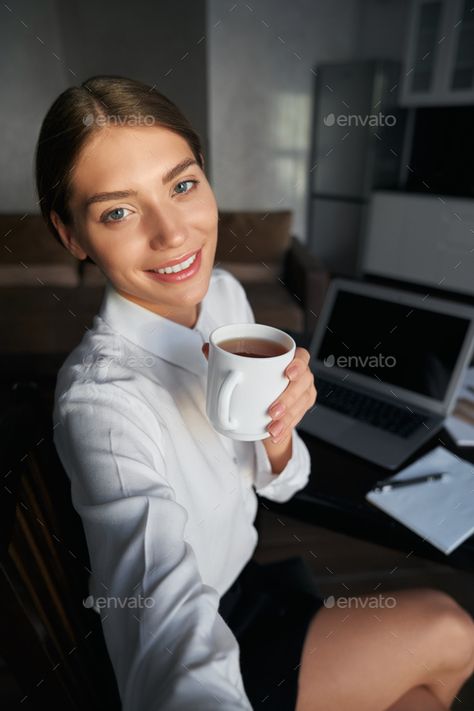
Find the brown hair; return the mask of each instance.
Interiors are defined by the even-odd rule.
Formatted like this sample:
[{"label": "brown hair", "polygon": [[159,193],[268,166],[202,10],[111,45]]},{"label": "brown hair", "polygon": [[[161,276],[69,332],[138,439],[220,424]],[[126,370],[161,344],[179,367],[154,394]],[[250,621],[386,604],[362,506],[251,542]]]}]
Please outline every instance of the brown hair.
[{"label": "brown hair", "polygon": [[[100,127],[107,124],[122,125],[157,125],[167,128],[182,136],[187,142],[199,166],[203,169],[202,147],[200,137],[176,105],[153,87],[139,81],[119,76],[93,76],[77,87],[70,87],[60,94],[48,110],[41,127],[36,148],[35,161],[36,186],[43,218],[57,241],[64,246],[50,218],[50,211],[55,210],[65,225],[72,225],[72,216],[69,209],[70,189],[70,175],[81,150]],[[94,262],[88,256],[85,261]]]}]

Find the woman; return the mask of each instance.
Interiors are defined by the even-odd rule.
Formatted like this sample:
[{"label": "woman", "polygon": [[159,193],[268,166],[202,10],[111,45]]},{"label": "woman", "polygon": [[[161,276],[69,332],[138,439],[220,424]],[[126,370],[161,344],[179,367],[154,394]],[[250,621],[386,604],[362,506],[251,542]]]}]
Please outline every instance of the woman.
[{"label": "woman", "polygon": [[[472,618],[443,592],[421,589],[393,593],[397,605],[384,609],[324,607],[317,592],[304,578],[295,558],[282,565],[260,566],[250,560],[258,538],[253,524],[257,505],[256,493],[276,501],[286,501],[307,483],[310,470],[309,454],[294,428],[317,399],[307,351],[299,347],[287,371],[291,383],[277,401],[281,412],[271,409],[270,438],[256,442],[237,442],[216,433],[205,416],[206,346],[210,330],[223,323],[254,320],[243,287],[227,271],[213,268],[217,235],[217,205],[206,177],[200,139],[175,105],[151,87],[122,77],[95,77],[62,93],[47,112],[39,135],[36,159],[37,186],[43,216],[55,237],[79,260],[92,260],[107,278],[106,293],[92,327],[60,368],[55,395],[55,443],[72,485],[73,504],[83,520],[92,566],[90,589],[96,611],[101,611],[104,635],[126,711],[198,708],[208,710],[266,708],[305,711],[446,710],[472,670],[474,637]],[[164,269],[178,262],[182,269],[171,277]]]}]

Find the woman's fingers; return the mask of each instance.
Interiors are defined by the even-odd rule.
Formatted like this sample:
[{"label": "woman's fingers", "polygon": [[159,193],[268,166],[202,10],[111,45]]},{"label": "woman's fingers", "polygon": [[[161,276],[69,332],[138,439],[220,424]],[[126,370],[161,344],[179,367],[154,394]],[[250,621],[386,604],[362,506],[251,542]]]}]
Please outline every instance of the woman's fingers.
[{"label": "woman's fingers", "polygon": [[269,413],[272,418],[272,422],[267,427],[275,443],[281,441],[301,420],[307,411],[313,407],[316,401],[317,391],[314,382],[314,377],[309,367],[309,352],[301,348],[285,372],[290,382],[285,390],[269,409]]},{"label": "woman's fingers", "polygon": [[272,422],[266,427],[276,443],[284,437],[288,435],[289,431],[295,427],[301,420],[306,412],[315,405],[317,391],[313,385],[299,397],[297,404],[290,408],[285,410],[283,415],[278,417],[272,417]]},{"label": "woman's fingers", "polygon": [[291,381],[298,379],[301,374],[306,371],[310,358],[310,353],[305,349],[301,347],[296,347],[295,354],[293,359],[286,369],[285,374],[289,379]]}]

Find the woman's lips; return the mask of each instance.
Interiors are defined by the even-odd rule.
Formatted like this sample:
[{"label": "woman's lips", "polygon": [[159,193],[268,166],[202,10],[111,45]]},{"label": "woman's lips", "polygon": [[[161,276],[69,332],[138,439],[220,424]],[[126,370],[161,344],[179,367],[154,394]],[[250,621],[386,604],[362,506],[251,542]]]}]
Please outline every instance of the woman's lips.
[{"label": "woman's lips", "polygon": [[176,258],[164,264],[161,264],[157,266],[153,267],[153,269],[161,269],[175,266],[182,263],[186,261],[191,257],[197,254],[197,249],[193,251],[188,253],[179,258]]},{"label": "woman's lips", "polygon": [[199,271],[201,264],[201,248],[197,253],[194,262],[186,269],[175,273],[163,274],[149,270],[145,272],[152,278],[158,281],[166,283],[178,283],[191,278]]}]

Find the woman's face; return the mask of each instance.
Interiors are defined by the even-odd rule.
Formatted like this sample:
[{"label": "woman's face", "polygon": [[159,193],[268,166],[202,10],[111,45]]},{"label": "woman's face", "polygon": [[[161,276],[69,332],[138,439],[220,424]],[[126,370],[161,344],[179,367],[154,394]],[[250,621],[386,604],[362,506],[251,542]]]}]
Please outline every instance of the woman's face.
[{"label": "woman's face", "polygon": [[[179,135],[162,127],[114,127],[99,130],[83,148],[71,174],[71,197],[69,205],[72,217],[72,226],[64,226],[54,211],[51,216],[64,244],[75,257],[82,259],[89,255],[122,296],[156,313],[192,328],[197,320],[197,307],[207,292],[216,250],[218,213],[214,195],[203,171],[197,164],[188,143]],[[190,277],[165,281],[148,270],[161,268],[172,260],[182,261],[195,254],[199,253],[193,265],[180,275]]]}]

